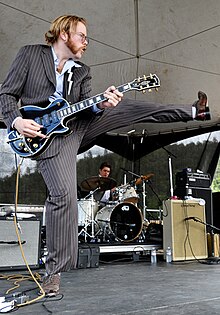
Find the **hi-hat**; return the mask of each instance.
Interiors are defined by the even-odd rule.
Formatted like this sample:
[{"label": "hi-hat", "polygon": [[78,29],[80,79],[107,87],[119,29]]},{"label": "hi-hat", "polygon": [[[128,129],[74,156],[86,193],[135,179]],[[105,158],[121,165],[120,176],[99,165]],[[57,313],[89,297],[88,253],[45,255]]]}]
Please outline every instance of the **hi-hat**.
[{"label": "hi-hat", "polygon": [[81,187],[84,189],[89,191],[94,190],[98,188],[103,191],[112,189],[112,188],[116,187],[117,183],[113,178],[108,177],[104,177],[94,176],[95,177],[88,178],[84,180],[81,184]]},{"label": "hi-hat", "polygon": [[155,175],[153,173],[149,173],[151,174],[144,175],[140,177],[136,180],[135,185],[138,185],[142,183],[142,181],[144,181],[148,180],[153,176]]}]

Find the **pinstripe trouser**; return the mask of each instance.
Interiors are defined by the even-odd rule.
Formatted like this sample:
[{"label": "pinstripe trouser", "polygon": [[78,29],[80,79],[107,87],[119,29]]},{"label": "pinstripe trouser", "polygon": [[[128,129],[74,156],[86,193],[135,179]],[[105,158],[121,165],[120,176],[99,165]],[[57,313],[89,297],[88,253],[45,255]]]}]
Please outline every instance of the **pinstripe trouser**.
[{"label": "pinstripe trouser", "polygon": [[77,196],[76,159],[78,150],[81,145],[86,147],[89,143],[93,143],[97,136],[105,132],[131,124],[139,122],[160,122],[183,121],[191,120],[191,105],[181,105],[183,106],[168,105],[152,104],[144,102],[139,102],[134,104],[133,100],[127,100],[121,102],[116,108],[112,109],[106,110],[101,117],[96,117],[85,123],[85,122],[74,124],[75,130],[71,135],[63,138],[62,146],[58,154],[52,157],[41,160],[37,163],[49,191],[49,195],[46,201],[46,232],[48,255],[46,262],[46,270],[48,274],[52,274],[71,269],[76,267],[78,248],[78,219]]}]

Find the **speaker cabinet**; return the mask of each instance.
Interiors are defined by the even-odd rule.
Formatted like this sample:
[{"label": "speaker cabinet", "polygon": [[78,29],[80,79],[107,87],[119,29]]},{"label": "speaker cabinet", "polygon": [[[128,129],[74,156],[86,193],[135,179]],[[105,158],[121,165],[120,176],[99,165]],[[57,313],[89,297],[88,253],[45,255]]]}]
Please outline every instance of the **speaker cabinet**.
[{"label": "speaker cabinet", "polygon": [[[5,218],[3,216],[0,220],[0,269],[5,270],[14,268],[15,269],[26,269],[26,265],[24,261],[22,256],[20,247],[18,243],[18,238],[16,232],[15,225],[13,217]],[[20,228],[20,236],[22,244],[23,251],[28,264],[30,267],[35,268],[39,267],[39,263],[40,251],[41,248],[40,243],[41,225],[40,220],[36,219],[18,219],[18,225]]]},{"label": "speaker cabinet", "polygon": [[[220,229],[220,192],[215,192],[212,194],[213,200],[213,224],[216,228]],[[220,234],[220,231],[218,230],[214,231],[219,234]]]},{"label": "speaker cabinet", "polygon": [[[163,204],[163,248],[165,253],[167,247],[171,247],[172,251],[172,260],[175,261],[187,260],[200,259],[204,259],[208,257],[207,245],[207,241],[206,226],[202,223],[206,223],[205,212],[205,207],[197,201],[191,200],[166,200]],[[188,218],[196,218],[194,219],[185,220]]]}]

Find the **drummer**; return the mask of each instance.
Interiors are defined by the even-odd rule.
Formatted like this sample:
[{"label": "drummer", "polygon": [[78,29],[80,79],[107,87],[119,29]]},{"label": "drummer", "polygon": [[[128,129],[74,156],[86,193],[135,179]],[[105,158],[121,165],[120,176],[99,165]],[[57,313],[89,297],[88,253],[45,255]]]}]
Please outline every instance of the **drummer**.
[{"label": "drummer", "polygon": [[[114,187],[110,190],[104,190],[106,191],[101,190],[97,190],[94,194],[94,198],[99,204],[99,209],[100,209],[110,202],[116,200],[116,197],[114,196],[114,192],[116,188],[117,187]],[[109,177],[109,176],[111,172],[111,165],[107,162],[102,162],[99,168],[99,172],[98,176],[101,177]]]}]

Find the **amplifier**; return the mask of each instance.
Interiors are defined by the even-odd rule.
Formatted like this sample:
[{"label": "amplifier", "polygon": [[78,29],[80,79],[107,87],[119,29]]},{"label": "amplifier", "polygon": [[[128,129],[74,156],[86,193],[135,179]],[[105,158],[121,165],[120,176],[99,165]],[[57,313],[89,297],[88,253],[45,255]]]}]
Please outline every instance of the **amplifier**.
[{"label": "amplifier", "polygon": [[[14,218],[12,217],[0,217],[0,253],[1,251],[0,260],[0,269],[6,270],[15,269],[26,269],[26,265],[24,261],[21,253],[21,249],[19,245],[15,227]],[[22,245],[23,252],[29,266],[32,267],[38,268],[39,266],[40,251],[41,247],[40,242],[41,228],[41,224],[40,220],[33,218],[35,219],[19,219],[17,220],[19,227],[20,232],[20,237]]]},{"label": "amplifier", "polygon": [[[163,245],[164,253],[169,246],[172,250],[172,260],[175,261],[187,260],[200,259],[204,259],[208,257],[207,242],[206,226],[200,223],[205,223],[206,220],[205,215],[205,210],[204,206],[197,201],[189,200],[184,201],[176,200],[167,200],[163,202],[163,213],[167,215],[163,217]],[[198,219],[198,222],[191,219],[187,221],[187,218],[194,218]]]},{"label": "amplifier", "polygon": [[211,179],[209,174],[200,173],[196,173],[183,171],[181,172],[176,173],[176,187],[185,187],[186,185],[190,187],[198,187],[209,188],[211,185]]}]

